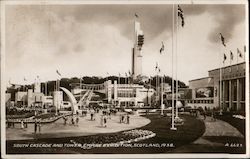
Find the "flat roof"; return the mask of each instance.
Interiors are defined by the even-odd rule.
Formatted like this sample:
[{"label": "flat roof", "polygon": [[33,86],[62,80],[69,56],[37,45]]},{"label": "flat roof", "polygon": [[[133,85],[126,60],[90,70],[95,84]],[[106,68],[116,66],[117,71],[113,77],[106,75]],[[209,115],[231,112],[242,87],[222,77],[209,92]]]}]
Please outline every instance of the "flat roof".
[{"label": "flat roof", "polygon": [[214,78],[212,77],[202,77],[204,78],[192,79],[194,80],[189,80],[189,82],[194,81],[205,79],[210,78]]},{"label": "flat roof", "polygon": [[[223,67],[220,67],[222,68],[226,68],[234,66],[239,65],[246,63],[247,62],[242,62],[240,63],[239,63],[227,66]],[[215,71],[215,70],[219,70],[220,68],[216,68],[216,69],[209,70],[208,72]]]}]

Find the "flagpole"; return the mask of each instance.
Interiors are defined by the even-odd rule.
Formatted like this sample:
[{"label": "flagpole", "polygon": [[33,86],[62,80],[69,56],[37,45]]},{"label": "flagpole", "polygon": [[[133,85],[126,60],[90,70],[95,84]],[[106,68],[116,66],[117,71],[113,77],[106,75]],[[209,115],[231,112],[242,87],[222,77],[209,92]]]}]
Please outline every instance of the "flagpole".
[{"label": "flagpole", "polygon": [[[223,64],[220,63],[221,59],[221,54],[219,54],[219,58],[220,70],[219,69],[220,74],[219,87],[220,87],[219,100],[219,105],[221,112],[220,110],[220,115],[223,115],[221,114],[222,110],[222,102],[221,104],[222,96],[222,90],[223,92],[222,87],[222,68],[220,67],[224,66],[224,61],[223,59]],[[220,47],[221,49],[222,51],[222,46]],[[223,53],[222,57],[224,55]]]},{"label": "flagpole", "polygon": [[236,54],[237,58],[237,72],[238,70],[238,58],[239,54],[238,51],[238,47],[237,49],[237,56]]},{"label": "flagpole", "polygon": [[[232,58],[232,52],[230,50],[230,68],[231,68]],[[231,70],[231,69],[230,69],[230,70]]]},{"label": "flagpole", "polygon": [[82,94],[82,77],[80,75],[80,98],[79,99],[80,103],[78,104],[80,104],[80,108],[82,108],[82,100],[81,102]]},{"label": "flagpole", "polygon": [[175,7],[173,3],[172,16],[173,16],[172,19],[172,117],[171,128],[169,129],[173,130],[177,130],[176,126],[175,128],[174,117],[174,83],[173,74],[174,70],[173,67],[174,69],[173,65],[174,67],[173,61],[174,63],[174,29],[175,17],[174,19],[175,15]]},{"label": "flagpole", "polygon": [[161,84],[160,82],[161,88],[161,115],[163,115],[164,114],[163,109],[163,81],[162,83],[163,79],[161,76]]},{"label": "flagpole", "polygon": [[[178,75],[178,69],[177,71],[178,66],[177,61],[178,63],[178,46],[177,48],[178,42],[178,30],[179,28],[178,15],[176,15],[176,43],[175,42],[176,51],[175,49],[176,55],[176,114],[175,119],[176,119],[180,118],[178,116],[178,108],[177,104],[178,100],[178,77],[177,73]],[[176,12],[174,13],[176,14]]]},{"label": "flagpole", "polygon": [[[150,75],[149,82],[149,91],[151,88],[151,77]],[[151,103],[150,105],[151,101],[151,97],[150,100],[148,98],[149,103],[148,104],[151,108]]]}]

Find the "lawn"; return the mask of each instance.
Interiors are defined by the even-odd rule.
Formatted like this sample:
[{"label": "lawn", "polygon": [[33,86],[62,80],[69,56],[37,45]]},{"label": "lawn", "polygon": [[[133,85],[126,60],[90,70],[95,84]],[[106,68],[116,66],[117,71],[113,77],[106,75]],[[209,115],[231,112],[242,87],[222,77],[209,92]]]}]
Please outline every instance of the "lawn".
[{"label": "lawn", "polygon": [[[45,139],[27,140],[19,141],[7,141],[7,153],[13,154],[18,153],[27,153],[31,154],[40,153],[46,153],[50,154],[57,153],[64,153],[69,154],[73,153],[92,154],[104,153],[107,154],[118,153],[116,154],[125,153],[131,154],[136,153],[167,153],[180,146],[184,145],[189,144],[201,136],[205,130],[204,122],[193,117],[187,115],[181,116],[185,121],[184,125],[178,126],[178,130],[174,131],[170,130],[171,125],[171,121],[169,117],[163,117],[159,115],[151,114],[149,115],[145,116],[151,120],[151,123],[143,127],[137,129],[144,130],[148,130],[153,132],[157,135],[155,137],[145,140],[128,144],[128,147],[121,146],[117,147],[101,147],[89,149],[85,149],[78,147],[67,147],[39,148],[14,148],[13,145],[15,143],[33,143],[54,144],[81,143],[81,144],[88,143],[88,144],[95,143],[111,143],[123,140],[127,137],[122,134],[123,132],[95,135],[90,136],[74,137],[61,138]],[[162,146],[160,145],[172,145],[170,146]],[[130,145],[134,148],[129,147]]]}]

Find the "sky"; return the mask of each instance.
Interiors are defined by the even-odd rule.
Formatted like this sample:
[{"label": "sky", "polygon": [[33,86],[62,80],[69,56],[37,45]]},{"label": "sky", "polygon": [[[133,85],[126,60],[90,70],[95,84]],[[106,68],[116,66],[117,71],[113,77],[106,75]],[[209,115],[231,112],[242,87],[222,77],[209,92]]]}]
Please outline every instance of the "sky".
[{"label": "sky", "polygon": [[[142,68],[143,75],[152,76],[156,74],[155,69],[156,62],[161,69],[160,75],[165,75],[172,76],[172,37],[173,7],[171,4],[125,5],[96,5],[84,4],[82,5],[10,5],[6,6],[6,30],[5,34],[6,40],[6,61],[5,80],[14,83],[33,83],[38,75],[41,81],[54,80],[61,77],[57,76],[56,69],[60,72],[62,76],[67,78],[85,76],[101,76],[114,75],[118,76],[119,72],[123,77],[131,68],[131,64],[133,41],[135,13],[139,16],[138,20],[144,33],[145,42],[142,48]],[[177,67],[177,78],[187,84],[191,80],[208,76],[208,71],[222,66],[224,52],[228,57],[223,66],[243,62],[244,58],[237,58],[237,47],[243,54],[243,49],[246,44],[245,39],[246,34],[245,21],[245,10],[244,5],[220,4],[183,4],[179,6],[183,9],[185,23],[184,27],[179,26],[178,31],[173,33],[177,36],[177,63],[174,67],[174,73]],[[223,47],[220,40],[219,33],[223,33],[227,47]],[[165,50],[161,55],[159,52],[162,40],[165,46]],[[230,49],[234,54],[234,59],[230,61]],[[176,60],[174,55],[174,64],[176,64]],[[176,78],[175,72],[173,77]]]}]

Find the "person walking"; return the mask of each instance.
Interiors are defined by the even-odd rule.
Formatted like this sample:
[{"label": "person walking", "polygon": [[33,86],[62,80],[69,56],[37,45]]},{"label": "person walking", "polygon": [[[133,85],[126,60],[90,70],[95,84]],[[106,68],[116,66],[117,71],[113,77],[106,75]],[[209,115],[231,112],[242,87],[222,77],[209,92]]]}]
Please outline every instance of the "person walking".
[{"label": "person walking", "polygon": [[34,132],[36,135],[37,129],[37,121],[35,121],[34,126]]},{"label": "person walking", "polygon": [[122,123],[122,114],[120,114],[119,119],[120,119],[120,123]]},{"label": "person walking", "polygon": [[100,120],[101,118],[100,123],[101,127],[103,127],[104,120],[104,116],[102,114],[101,116]]},{"label": "person walking", "polygon": [[28,128],[28,122],[26,118],[24,121],[24,127],[27,128]]},{"label": "person walking", "polygon": [[21,120],[21,129],[24,129],[24,122],[25,121]]},{"label": "person walking", "polygon": [[130,122],[130,117],[127,113],[127,124],[131,123]]},{"label": "person walking", "polygon": [[124,116],[123,114],[121,119],[122,123],[124,123]]},{"label": "person walking", "polygon": [[73,115],[71,119],[72,125],[76,124],[74,122],[74,118]]},{"label": "person walking", "polygon": [[41,120],[40,122],[39,120],[38,127],[39,135],[41,132]]},{"label": "person walking", "polygon": [[204,109],[203,114],[204,120],[206,120],[206,111]]},{"label": "person walking", "polygon": [[107,127],[107,118],[108,117],[104,116],[104,127]]},{"label": "person walking", "polygon": [[79,117],[77,115],[76,120],[76,125],[78,126],[79,121]]}]

